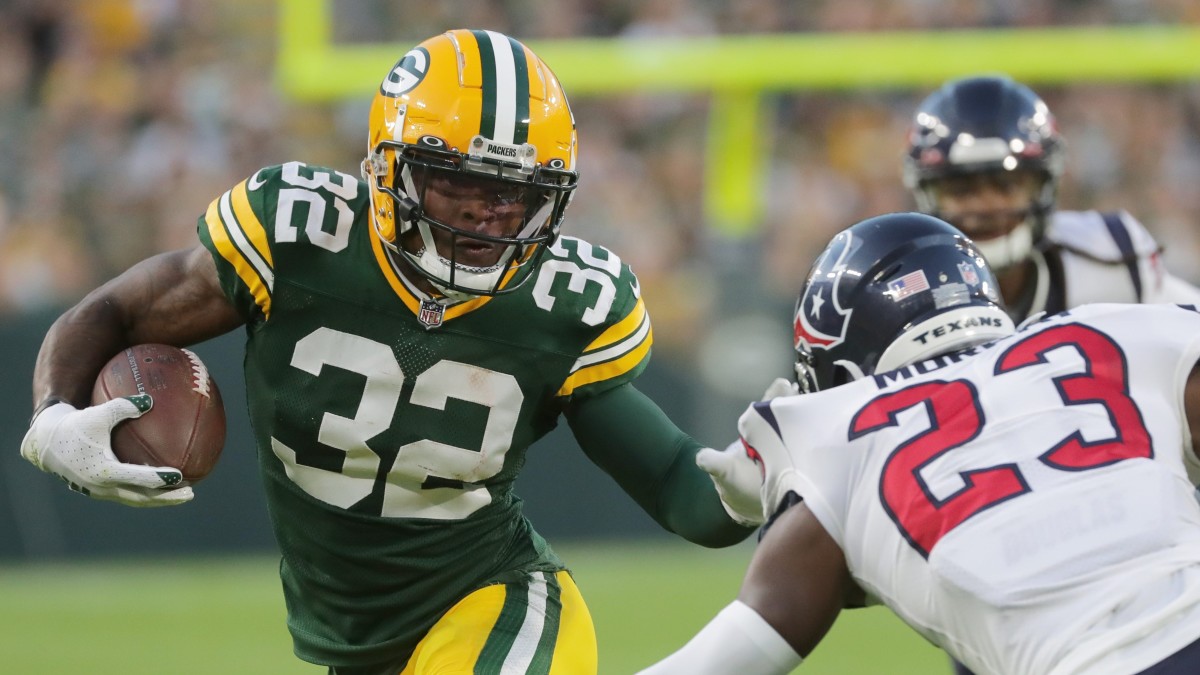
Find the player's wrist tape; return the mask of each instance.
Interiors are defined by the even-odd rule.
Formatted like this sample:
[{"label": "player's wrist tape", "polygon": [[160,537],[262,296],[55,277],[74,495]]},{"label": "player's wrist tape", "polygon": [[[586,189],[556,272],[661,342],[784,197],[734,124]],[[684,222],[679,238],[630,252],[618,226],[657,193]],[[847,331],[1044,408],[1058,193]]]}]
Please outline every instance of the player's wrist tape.
[{"label": "player's wrist tape", "polygon": [[725,608],[690,641],[681,649],[663,661],[644,671],[642,675],[654,675],[669,673],[719,674],[736,673],[740,675],[777,675],[790,672],[804,660],[765,619],[745,603],[736,600]]},{"label": "player's wrist tape", "polygon": [[43,400],[34,410],[30,420],[30,426],[43,411],[50,407],[59,403],[71,403],[66,398],[55,396],[50,396]]}]

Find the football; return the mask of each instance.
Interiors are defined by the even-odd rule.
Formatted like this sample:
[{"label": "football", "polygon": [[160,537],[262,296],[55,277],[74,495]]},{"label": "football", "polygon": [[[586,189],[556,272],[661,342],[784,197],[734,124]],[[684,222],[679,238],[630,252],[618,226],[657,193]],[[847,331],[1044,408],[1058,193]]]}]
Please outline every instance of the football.
[{"label": "football", "polygon": [[152,408],[140,417],[122,421],[113,430],[112,447],[117,458],[124,462],[156,466],[168,466],[180,469],[184,480],[194,483],[209,475],[219,458],[225,441],[226,423],[220,391],[201,360],[191,351],[161,344],[141,344],[126,349],[112,358],[104,367],[97,378],[92,393],[92,405],[125,396],[147,394],[152,397]]}]

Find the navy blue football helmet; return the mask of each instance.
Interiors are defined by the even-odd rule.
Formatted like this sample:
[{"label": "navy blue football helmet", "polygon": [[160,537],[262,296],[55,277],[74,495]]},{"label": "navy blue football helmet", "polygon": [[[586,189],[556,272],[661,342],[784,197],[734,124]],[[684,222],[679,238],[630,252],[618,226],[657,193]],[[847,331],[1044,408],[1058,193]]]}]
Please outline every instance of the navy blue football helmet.
[{"label": "navy blue football helmet", "polygon": [[[1030,231],[1016,234],[1025,241],[1012,243],[1023,251],[1017,258],[1023,258],[1031,247],[1041,242],[1049,215],[1054,208],[1059,182],[1065,167],[1065,144],[1058,130],[1054,116],[1041,98],[1027,87],[1002,75],[961,79],[949,82],[927,97],[918,107],[908,134],[907,151],[903,161],[903,179],[921,211],[945,219],[947,214],[939,214],[936,192],[939,181],[958,176],[1023,169],[1032,171],[1043,179],[1037,193],[1022,216]],[[993,267],[1017,262],[992,260]],[[990,247],[980,242],[986,254]]]},{"label": "navy blue football helmet", "polygon": [[866,219],[838,233],[814,263],[795,307],[794,328],[798,381],[802,391],[823,390],[877,372],[882,372],[1009,335],[1016,330],[1001,301],[995,278],[976,246],[955,227],[932,216],[916,213],[893,213]]}]

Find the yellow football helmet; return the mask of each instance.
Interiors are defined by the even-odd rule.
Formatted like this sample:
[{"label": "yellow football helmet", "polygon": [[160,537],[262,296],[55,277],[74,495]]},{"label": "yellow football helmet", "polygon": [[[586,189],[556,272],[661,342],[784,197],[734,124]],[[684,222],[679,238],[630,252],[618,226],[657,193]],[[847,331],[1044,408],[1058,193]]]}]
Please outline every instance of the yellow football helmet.
[{"label": "yellow football helmet", "polygon": [[[371,190],[371,208],[376,233],[392,253],[409,262],[412,269],[432,282],[439,291],[454,299],[511,292],[529,278],[556,237],[576,184],[577,136],[573,115],[557,78],[537,55],[513,38],[486,30],[453,30],[422,42],[402,57],[383,81],[370,109],[368,154],[363,163],[363,176]],[[459,229],[433,218],[425,209],[425,192],[431,175],[447,176],[446,172],[496,182],[525,202],[525,216],[519,232],[513,237],[495,237]],[[504,246],[498,264],[484,268],[468,266],[437,252],[432,231]],[[421,246],[404,246],[401,237],[415,228],[419,233]]]}]

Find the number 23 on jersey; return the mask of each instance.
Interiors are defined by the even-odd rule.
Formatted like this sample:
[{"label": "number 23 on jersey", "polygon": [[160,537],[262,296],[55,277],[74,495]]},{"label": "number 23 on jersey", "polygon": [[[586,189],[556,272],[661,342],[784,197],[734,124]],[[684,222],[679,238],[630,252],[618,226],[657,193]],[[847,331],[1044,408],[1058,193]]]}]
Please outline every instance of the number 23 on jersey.
[{"label": "number 23 on jersey", "polygon": [[[851,441],[897,425],[897,414],[920,406],[929,420],[927,429],[904,441],[889,454],[881,474],[879,492],[885,510],[912,547],[926,558],[941,538],[974,515],[1032,491],[1016,463],[1005,463],[960,473],[965,487],[939,500],[921,474],[931,462],[980,436],[988,423],[976,386],[964,379],[948,381],[929,381],[883,394],[870,401],[853,416],[848,435]],[[1048,352],[1058,349],[1075,349],[1084,363],[1081,371],[1052,378],[1064,406],[1101,405],[1107,413],[1115,434],[1107,438],[1086,440],[1078,428],[1050,445],[1036,459],[1050,468],[1063,471],[1086,471],[1128,459],[1154,457],[1150,437],[1139,409],[1129,395],[1126,359],[1118,346],[1104,333],[1080,324],[1067,324],[1040,331],[1011,346],[998,357],[993,373],[998,379],[1022,369],[1046,366]]]}]

